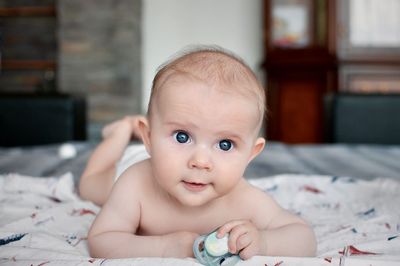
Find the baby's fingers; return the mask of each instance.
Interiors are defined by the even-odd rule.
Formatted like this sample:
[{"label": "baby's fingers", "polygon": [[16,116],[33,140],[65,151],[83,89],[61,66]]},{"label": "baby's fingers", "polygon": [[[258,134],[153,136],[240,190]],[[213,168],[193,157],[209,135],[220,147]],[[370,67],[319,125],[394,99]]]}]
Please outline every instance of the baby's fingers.
[{"label": "baby's fingers", "polygon": [[242,250],[249,246],[251,244],[252,240],[251,236],[249,234],[245,233],[239,236],[236,241],[236,250],[238,253],[239,251],[242,257]]},{"label": "baby's fingers", "polygon": [[248,233],[248,229],[244,224],[240,224],[230,230],[230,233],[228,243],[228,247],[230,252],[235,254],[236,253],[237,253],[242,249],[246,247],[250,244],[251,240],[250,236],[246,233]]},{"label": "baby's fingers", "polygon": [[258,254],[257,253],[256,249],[249,245],[250,246],[248,246],[242,250],[240,251],[239,255],[241,259],[245,260],[249,259],[254,256]]},{"label": "baby's fingers", "polygon": [[234,220],[225,224],[219,228],[217,233],[217,237],[222,238],[225,234],[230,232],[233,228],[246,222],[242,220]]}]

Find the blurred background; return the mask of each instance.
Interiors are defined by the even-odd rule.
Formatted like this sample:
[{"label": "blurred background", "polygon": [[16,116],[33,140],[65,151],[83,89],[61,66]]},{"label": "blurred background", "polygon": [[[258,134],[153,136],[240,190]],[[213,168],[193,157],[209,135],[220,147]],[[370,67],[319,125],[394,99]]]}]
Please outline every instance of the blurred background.
[{"label": "blurred background", "polygon": [[152,79],[158,66],[188,44],[216,44],[233,51],[245,60],[262,81],[267,90],[268,114],[263,133],[268,139],[290,143],[321,143],[329,141],[331,127],[328,102],[332,102],[332,95],[350,94],[355,95],[384,95],[395,99],[400,91],[400,0],[133,0],[0,0],[0,146],[32,145],[73,140],[98,140],[104,124],[128,114],[146,112]]}]

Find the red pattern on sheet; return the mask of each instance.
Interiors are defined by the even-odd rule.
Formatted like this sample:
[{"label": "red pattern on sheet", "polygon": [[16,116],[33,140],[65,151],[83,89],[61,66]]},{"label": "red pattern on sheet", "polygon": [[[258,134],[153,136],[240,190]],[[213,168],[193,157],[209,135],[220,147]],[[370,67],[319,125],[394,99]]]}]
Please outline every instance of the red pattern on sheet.
[{"label": "red pattern on sheet", "polygon": [[367,251],[363,251],[356,248],[352,245],[348,246],[348,252],[350,256],[355,255],[379,255],[381,254]]},{"label": "red pattern on sheet", "polygon": [[80,216],[90,214],[95,216],[96,214],[95,212],[89,209],[81,208],[83,209],[74,209],[71,214],[73,216]]},{"label": "red pattern on sheet", "polygon": [[324,192],[319,189],[308,185],[304,185],[302,188],[302,190],[313,193],[317,194],[321,194]]}]

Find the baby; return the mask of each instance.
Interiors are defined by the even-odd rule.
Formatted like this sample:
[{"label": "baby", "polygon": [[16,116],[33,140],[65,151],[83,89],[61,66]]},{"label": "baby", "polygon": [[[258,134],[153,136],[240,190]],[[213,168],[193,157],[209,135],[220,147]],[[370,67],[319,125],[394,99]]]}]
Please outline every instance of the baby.
[{"label": "baby", "polygon": [[[229,52],[217,47],[204,47],[184,53],[163,65],[154,78],[147,117],[137,116],[127,117],[108,126],[103,130],[104,140],[93,153],[83,174],[79,188],[82,197],[103,205],[89,232],[88,239],[90,254],[95,257],[115,258],[134,257],[193,257],[192,247],[195,239],[200,235],[207,234],[217,229],[217,237],[221,238],[229,232],[228,248],[231,253],[238,254],[244,260],[256,255],[285,256],[315,256],[316,242],[312,229],[300,218],[281,208],[269,195],[248,183],[243,177],[246,166],[264,149],[265,140],[258,135],[263,119],[265,107],[264,90],[251,70],[245,63]],[[141,137],[149,157],[130,166],[115,182],[116,167],[131,139],[132,135]]]}]

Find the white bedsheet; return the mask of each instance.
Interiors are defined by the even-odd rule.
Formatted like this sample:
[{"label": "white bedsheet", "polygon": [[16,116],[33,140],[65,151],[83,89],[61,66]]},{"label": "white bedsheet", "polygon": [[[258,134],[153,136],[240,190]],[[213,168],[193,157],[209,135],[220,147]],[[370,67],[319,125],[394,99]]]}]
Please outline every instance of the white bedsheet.
[{"label": "white bedsheet", "polygon": [[[266,257],[258,256],[237,265],[367,265],[400,265],[400,182],[391,179],[379,178],[372,181],[365,181],[342,177],[291,175],[280,175],[272,178],[264,178],[250,181],[255,185],[270,193],[282,206],[300,215],[312,224],[318,238],[318,257],[312,258]],[[113,260],[93,259],[88,255],[86,236],[91,223],[99,209],[92,203],[80,200],[74,190],[73,178],[71,174],[66,174],[58,178],[39,178],[11,174],[0,177],[0,264],[15,265],[199,265],[194,259],[152,258],[142,258]]]}]

